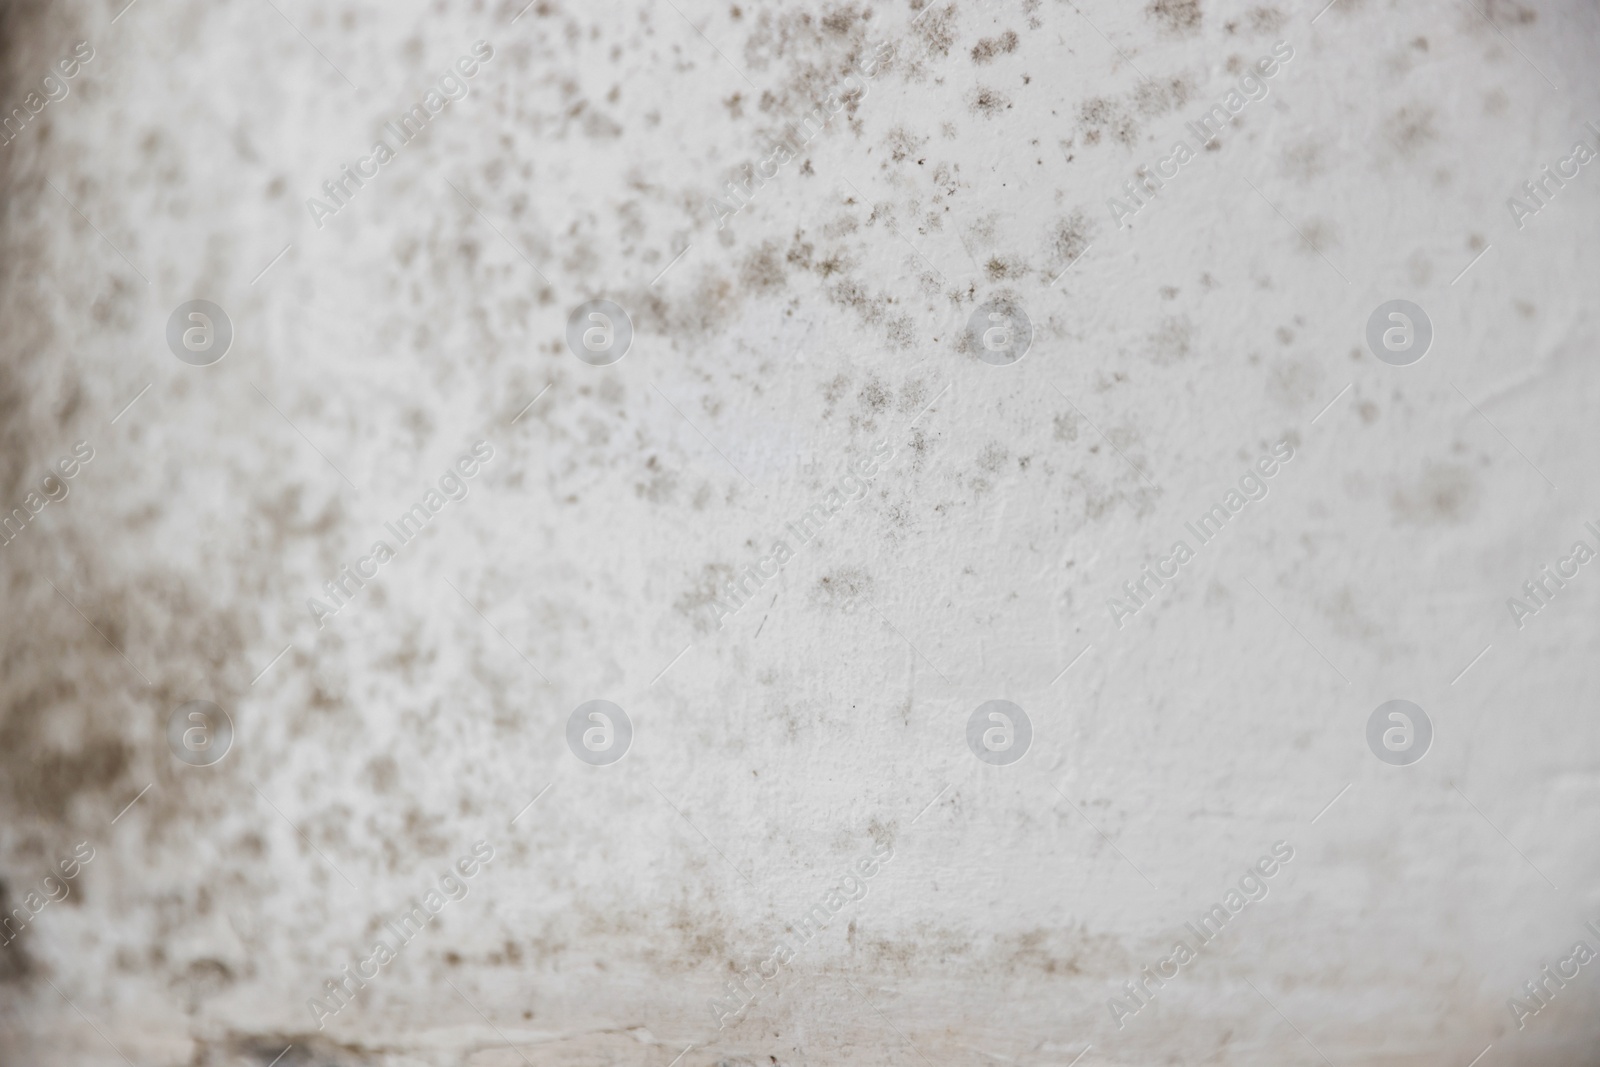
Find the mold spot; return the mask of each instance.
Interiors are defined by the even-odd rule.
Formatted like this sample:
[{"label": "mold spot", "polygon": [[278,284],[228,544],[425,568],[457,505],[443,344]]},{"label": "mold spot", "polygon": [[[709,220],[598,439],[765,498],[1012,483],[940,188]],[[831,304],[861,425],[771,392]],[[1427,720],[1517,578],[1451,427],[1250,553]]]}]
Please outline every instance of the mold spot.
[{"label": "mold spot", "polygon": [[1434,127],[1435,113],[1431,108],[1418,105],[1408,105],[1400,109],[1384,123],[1384,133],[1403,157],[1413,158],[1429,144],[1438,139],[1438,134]]},{"label": "mold spot", "polygon": [[1321,373],[1316,363],[1306,360],[1282,359],[1275,362],[1268,375],[1266,388],[1269,398],[1286,410],[1298,409],[1319,399],[1321,392]]},{"label": "mold spot", "polygon": [[899,163],[916,155],[928,139],[916,136],[902,126],[896,126],[886,137],[884,142],[889,151],[891,160]]},{"label": "mold spot", "polygon": [[1145,6],[1145,14],[1169,33],[1185,35],[1198,32],[1202,22],[1202,12],[1199,0],[1153,0]]},{"label": "mold spot", "polygon": [[1488,18],[1497,25],[1505,26],[1512,25],[1530,25],[1537,21],[1538,15],[1536,11],[1512,0],[1486,0],[1485,8]]},{"label": "mold spot", "polygon": [[1193,327],[1187,317],[1165,317],[1158,331],[1150,337],[1149,344],[1150,357],[1157,366],[1168,366],[1185,358],[1191,353]]},{"label": "mold spot", "polygon": [[982,65],[991,62],[1000,54],[1013,52],[1017,49],[1019,42],[1018,36],[1014,31],[1008,30],[998,37],[981,39],[971,50],[971,57],[974,65]]},{"label": "mold spot", "polygon": [[1249,13],[1249,18],[1251,29],[1256,34],[1270,34],[1278,32],[1285,24],[1287,20],[1283,13],[1276,8],[1267,6],[1262,6],[1252,9]]},{"label": "mold spot", "polygon": [[1306,184],[1326,172],[1326,164],[1321,143],[1313,139],[1309,139],[1287,146],[1283,152],[1281,167],[1286,174],[1301,184]]},{"label": "mold spot", "polygon": [[747,290],[756,294],[766,294],[783,287],[786,280],[786,268],[779,244],[774,241],[765,241],[761,247],[749,253],[741,265],[740,280]]},{"label": "mold spot", "polygon": [[1138,126],[1128,108],[1117,102],[1100,96],[1085,101],[1080,105],[1078,117],[1085,141],[1089,144],[1099,143],[1103,132],[1107,132],[1120,143],[1131,146],[1137,142]]},{"label": "mold spot", "polygon": [[1086,214],[1080,208],[1068,216],[1057,220],[1050,231],[1052,262],[1058,272],[1079,257],[1089,245],[1091,234],[1091,225]]},{"label": "mold spot", "polygon": [[1009,456],[1008,450],[998,442],[991,442],[984,447],[978,458],[977,463],[981,469],[991,473],[996,473],[1004,466]]},{"label": "mold spot", "polygon": [[1391,493],[1390,504],[1396,522],[1409,525],[1461,524],[1477,512],[1481,491],[1470,469],[1460,465],[1435,463],[1428,466],[1414,484],[1397,486]]},{"label": "mold spot", "polygon": [[974,114],[980,114],[991,118],[1003,111],[1011,108],[1013,104],[1009,98],[995,89],[983,86],[979,86],[970,100],[969,107]]},{"label": "mold spot", "polygon": [[812,602],[822,606],[843,611],[851,610],[863,594],[870,594],[873,584],[869,575],[859,568],[839,567],[819,578],[812,592]]},{"label": "mold spot", "polygon": [[956,3],[948,2],[931,14],[918,19],[919,33],[931,56],[947,56],[954,45],[956,37],[953,26],[956,16]]}]

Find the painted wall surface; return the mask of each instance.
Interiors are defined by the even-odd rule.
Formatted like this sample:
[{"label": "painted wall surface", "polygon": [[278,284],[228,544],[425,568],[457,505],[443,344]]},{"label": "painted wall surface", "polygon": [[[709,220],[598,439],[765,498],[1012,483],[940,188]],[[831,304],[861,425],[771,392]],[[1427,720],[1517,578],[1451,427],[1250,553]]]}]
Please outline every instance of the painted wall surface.
[{"label": "painted wall surface", "polygon": [[0,290],[0,884],[0,1063],[46,1067],[672,1065],[1575,1065],[1600,1063],[1600,623],[1597,288],[1600,277],[1600,11],[1587,0],[1070,0],[896,2],[65,0],[5,5]]}]

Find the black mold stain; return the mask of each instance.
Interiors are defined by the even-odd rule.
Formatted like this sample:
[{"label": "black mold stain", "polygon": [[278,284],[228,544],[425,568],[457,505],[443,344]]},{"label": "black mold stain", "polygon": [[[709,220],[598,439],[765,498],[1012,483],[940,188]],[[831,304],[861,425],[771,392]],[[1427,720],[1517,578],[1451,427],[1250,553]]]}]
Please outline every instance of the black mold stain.
[{"label": "black mold stain", "polygon": [[1501,26],[1528,25],[1537,21],[1538,15],[1535,10],[1513,0],[1485,0],[1485,11],[1490,20]]},{"label": "black mold stain", "polygon": [[947,0],[939,9],[927,15],[919,16],[917,31],[930,56],[943,57],[949,54],[955,43],[956,36],[953,26],[957,17],[959,5],[955,0]]},{"label": "black mold stain", "polygon": [[1078,105],[1077,118],[1083,144],[1098,145],[1107,134],[1114,141],[1130,148],[1140,144],[1143,132],[1140,120],[1166,115],[1184,106],[1194,96],[1194,85],[1190,76],[1170,75],[1164,78],[1144,80],[1128,93],[1116,97],[1096,96],[1083,101]]},{"label": "black mold stain", "polygon": [[1009,97],[990,87],[979,86],[969,100],[969,109],[972,113],[992,118],[1005,110],[1009,110],[1014,106]]},{"label": "black mold stain", "polygon": [[1013,30],[1007,30],[998,37],[981,39],[972,49],[970,54],[974,65],[982,65],[993,61],[997,56],[1014,52],[1017,48],[1019,43],[1018,35]]},{"label": "black mold stain", "polygon": [[1407,105],[1396,112],[1384,123],[1384,133],[1402,155],[1407,158],[1414,157],[1439,136],[1434,127],[1435,115],[1433,109],[1419,105]]},{"label": "black mold stain", "polygon": [[1145,6],[1146,15],[1168,32],[1178,34],[1191,34],[1199,31],[1203,17],[1199,0],[1153,0]]},{"label": "black mold stain", "polygon": [[836,610],[851,610],[859,596],[872,594],[873,582],[871,575],[859,568],[849,567],[838,567],[819,578],[813,590],[812,602]]}]

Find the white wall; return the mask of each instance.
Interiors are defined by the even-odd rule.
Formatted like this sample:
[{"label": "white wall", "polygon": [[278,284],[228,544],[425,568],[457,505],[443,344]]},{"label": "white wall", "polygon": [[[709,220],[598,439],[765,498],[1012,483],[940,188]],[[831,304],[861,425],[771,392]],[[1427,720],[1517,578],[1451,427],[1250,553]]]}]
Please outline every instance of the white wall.
[{"label": "white wall", "polygon": [[[0,414],[7,509],[81,440],[94,456],[0,553],[7,611],[0,612],[0,873],[13,909],[82,841],[94,855],[0,954],[0,1061],[33,1064],[643,1064],[1315,1064],[1597,1063],[1594,963],[1520,1026],[1508,1000],[1582,941],[1600,950],[1596,852],[1596,564],[1519,626],[1506,601],[1600,522],[1592,427],[1600,169],[1588,164],[1519,228],[1506,200],[1600,126],[1592,3],[1279,4],[946,1],[936,7],[646,3],[349,6],[143,1],[11,6],[8,108],[85,39],[94,55],[7,148]],[[480,840],[494,855],[343,1011],[320,1020],[307,1002]],[[306,203],[481,39],[494,51],[449,104],[319,228]],[[1293,51],[1231,125],[1121,227],[1109,202],[1280,41]],[[1110,1006],[1275,845],[1292,860],[1134,1015]],[[867,87],[719,229],[706,200],[829,92]],[[590,367],[567,349],[568,312],[601,296],[625,307],[636,332],[621,363]],[[1425,760],[1388,767],[1366,745],[1368,717],[1394,697],[1421,705],[1435,729]],[[1374,308],[1401,297],[1424,308],[1435,335],[1420,363],[1386,366],[1364,338]],[[188,700],[215,701],[236,731],[221,763],[190,767],[168,751],[168,719]],[[580,763],[565,741],[572,710],[601,697],[626,709],[632,746],[613,766]],[[1025,708],[1034,737],[1020,762],[986,765],[967,748],[968,717],[994,698]],[[165,340],[174,308],[200,297],[224,308],[234,339],[220,363],[191,366]],[[1022,361],[993,367],[963,337],[969,315],[991,298],[1024,310],[1035,332]],[[479,440],[494,454],[409,545],[386,529]],[[1290,457],[1208,545],[1185,529],[1276,446]],[[809,543],[785,529],[875,446],[889,456]],[[382,538],[397,552],[321,629],[306,602]],[[1182,538],[1195,554],[1135,616],[1107,603]],[[716,592],[783,538],[793,557],[718,626]],[[787,930],[872,855],[865,891],[806,942]],[[742,968],[778,975],[720,1029],[712,1005]],[[842,78],[885,43],[870,78]]]}]

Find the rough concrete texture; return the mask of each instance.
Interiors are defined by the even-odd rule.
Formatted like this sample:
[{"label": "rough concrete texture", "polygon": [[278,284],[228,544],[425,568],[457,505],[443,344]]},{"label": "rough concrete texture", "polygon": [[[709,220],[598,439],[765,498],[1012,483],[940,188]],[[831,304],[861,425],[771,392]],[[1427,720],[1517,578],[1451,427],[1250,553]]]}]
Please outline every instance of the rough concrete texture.
[{"label": "rough concrete texture", "polygon": [[[1600,1063],[1600,727],[1594,716],[1600,643],[1597,547],[1596,350],[1600,14],[1590,0],[1152,0],[712,3],[708,0],[320,3],[315,0],[41,0],[4,6],[3,228],[0,507],[23,509],[0,552],[6,610],[0,613],[0,1062],[9,1065],[1057,1065],[1576,1065]],[[625,308],[635,333],[622,361],[594,367],[568,348],[568,314],[597,297]],[[234,334],[224,359],[201,367],[174,357],[168,321],[190,299],[219,304]],[[620,705],[633,729],[621,761],[591,766],[567,742],[573,709],[594,698]],[[1388,300],[1418,304],[1433,330],[1421,361],[1380,362],[1367,321]],[[1032,322],[1026,357],[1000,366],[967,321],[991,300],[1005,329]],[[174,714],[191,700],[214,701],[235,730],[222,761],[198,767],[175,757],[220,742],[219,719]],[[1369,746],[1368,719],[1389,699],[1413,700],[1432,726],[1383,717]],[[429,124],[408,144],[383,128],[420,102]],[[1020,705],[1033,733],[998,719],[972,713],[990,699]],[[388,528],[420,502],[428,525],[408,542]],[[1216,504],[1226,524],[1203,540],[1192,526]]]}]

